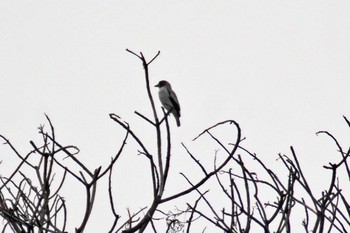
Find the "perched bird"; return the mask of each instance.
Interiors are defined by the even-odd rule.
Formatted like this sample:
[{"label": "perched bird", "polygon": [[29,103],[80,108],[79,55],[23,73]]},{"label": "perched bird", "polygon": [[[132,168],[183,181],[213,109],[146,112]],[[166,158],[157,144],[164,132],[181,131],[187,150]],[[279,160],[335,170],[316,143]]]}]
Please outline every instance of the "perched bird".
[{"label": "perched bird", "polygon": [[177,97],[175,93],[172,89],[170,83],[164,80],[162,80],[156,85],[154,86],[159,88],[159,92],[158,93],[160,101],[165,109],[168,111],[171,111],[176,120],[177,125],[179,128],[180,124],[180,120],[179,119],[181,115],[180,112],[180,106]]}]

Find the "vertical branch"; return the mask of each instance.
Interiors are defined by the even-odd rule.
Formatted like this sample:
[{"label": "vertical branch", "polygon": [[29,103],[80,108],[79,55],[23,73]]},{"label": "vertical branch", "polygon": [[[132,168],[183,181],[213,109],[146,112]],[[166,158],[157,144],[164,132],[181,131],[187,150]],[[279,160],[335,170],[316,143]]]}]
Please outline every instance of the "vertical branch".
[{"label": "vertical branch", "polygon": [[161,134],[159,120],[155,106],[154,100],[150,89],[149,75],[149,71],[148,66],[159,56],[160,52],[160,51],[152,58],[150,62],[147,62],[142,52],[139,55],[132,51],[128,49],[125,50],[139,58],[142,62],[142,63],[144,70],[145,80],[147,93],[151,106],[152,109],[155,122],[156,131],[157,139],[157,143],[158,165],[160,180],[160,187],[159,185],[157,196],[161,196],[164,190],[164,174],[162,158]]},{"label": "vertical branch", "polygon": [[[165,118],[166,125],[167,139],[167,145],[166,156],[164,172],[164,179],[163,186],[165,186],[165,185],[168,175],[170,167],[171,155],[171,140],[170,129],[167,116]],[[163,112],[165,116],[166,115],[166,114],[163,108]],[[162,188],[164,189],[164,187]]]},{"label": "vertical branch", "polygon": [[[293,205],[294,195],[294,186],[296,179],[297,175],[297,171],[294,171],[293,168],[290,168],[288,183],[288,189],[287,189],[285,205],[284,209],[280,210],[282,211],[282,216],[277,232],[282,232],[283,228],[287,227],[286,228],[286,232],[289,233],[291,232],[290,216]],[[283,203],[282,201],[281,204]]]},{"label": "vertical branch", "polygon": [[[246,169],[242,160],[241,156],[238,156],[239,164],[241,167],[243,177],[244,185],[245,185],[246,199],[247,204],[246,207],[246,214],[247,218],[246,223],[246,228],[247,232],[249,232],[251,223],[251,209],[252,207],[250,197],[250,190],[248,182],[247,173],[247,169]],[[256,188],[257,190],[257,187]]]},{"label": "vertical branch", "polygon": [[[98,176],[100,172],[101,168],[102,167],[98,167],[94,172],[93,178],[90,184],[86,183],[85,182],[86,196],[86,203],[85,212],[83,220],[81,224],[75,231],[76,233],[80,233],[84,231],[85,228],[91,213],[95,199],[97,184]],[[86,179],[83,176],[84,180]]]},{"label": "vertical branch", "polygon": [[108,190],[110,205],[114,219],[113,223],[109,231],[109,233],[112,233],[115,228],[120,217],[117,213],[115,209],[113,196],[112,193],[112,175],[113,167],[111,167],[109,171],[108,182]]},{"label": "vertical branch", "polygon": [[155,124],[157,139],[156,138],[157,144],[158,166],[160,182],[159,186],[157,188],[157,195],[155,196],[151,206],[142,220],[137,224],[133,227],[124,231],[125,232],[134,232],[138,230],[142,233],[144,231],[151,219],[159,204],[164,191],[165,181],[164,171],[163,168],[162,147],[161,134],[160,125],[153,98],[151,92],[150,88],[149,75],[149,71],[148,66],[160,55],[160,51],[152,58],[150,62],[147,62],[143,54],[141,53],[139,55],[132,51],[127,49],[128,52],[138,57],[142,62],[144,70],[145,76],[146,88],[148,96],[154,116]]}]

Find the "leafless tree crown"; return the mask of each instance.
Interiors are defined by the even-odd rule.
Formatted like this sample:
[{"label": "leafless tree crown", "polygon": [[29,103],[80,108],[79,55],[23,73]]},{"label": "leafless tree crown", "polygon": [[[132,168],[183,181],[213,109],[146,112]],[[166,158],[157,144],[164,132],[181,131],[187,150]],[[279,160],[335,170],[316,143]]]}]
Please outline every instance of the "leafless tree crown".
[{"label": "leafless tree crown", "polygon": [[[79,150],[77,146],[60,144],[56,138],[54,126],[47,115],[46,118],[49,126],[48,130],[42,126],[38,127],[42,140],[40,144],[30,141],[32,150],[23,155],[5,136],[0,135],[2,140],[15,156],[17,165],[11,173],[3,175],[0,162],[0,200],[1,232],[29,233],[40,232],[68,232],[67,225],[73,225],[76,233],[84,232],[93,210],[96,194],[102,188],[107,188],[110,207],[110,215],[114,218],[108,232],[154,232],[164,232],[160,225],[165,224],[167,232],[206,232],[207,227],[213,227],[219,232],[292,232],[296,225],[302,226],[305,232],[350,232],[350,205],[342,187],[349,188],[350,172],[347,162],[350,154],[350,147],[342,147],[335,136],[327,131],[321,131],[316,134],[328,136],[335,144],[336,151],[339,155],[338,162],[323,166],[324,172],[329,174],[329,180],[324,180],[325,186],[323,193],[315,193],[298,159],[295,149],[291,146],[288,155],[278,154],[276,164],[280,164],[285,170],[284,175],[278,175],[267,162],[241,145],[243,140],[239,124],[233,120],[225,120],[205,129],[193,141],[199,141],[203,137],[209,137],[219,150],[208,152],[208,156],[214,154],[212,164],[205,164],[182,142],[183,151],[201,173],[201,178],[193,181],[189,174],[179,173],[187,183],[187,187],[170,195],[165,195],[165,187],[174,185],[168,179],[173,158],[171,130],[168,121],[169,112],[163,110],[159,118],[150,87],[149,66],[159,56],[160,51],[148,62],[143,54],[126,50],[140,60],[144,69],[144,77],[146,93],[153,113],[151,118],[136,111],[134,112],[155,130],[155,148],[148,148],[128,123],[124,121],[115,113],[109,114],[110,118],[124,130],[125,135],[120,147],[106,168],[99,166],[90,170],[79,158]],[[123,154],[126,142],[131,140],[137,143],[138,149],[137,153],[149,162],[153,197],[152,203],[141,207],[135,212],[128,209],[122,221],[121,216],[116,210],[113,192],[113,168]],[[73,178],[85,192],[81,194],[85,199],[81,206],[85,210],[80,222],[76,223],[69,222],[67,215],[70,208],[62,195],[62,190],[65,186],[67,177]],[[218,128],[225,128],[232,131],[231,140],[227,142],[214,132]],[[164,203],[177,203],[175,210],[163,210]],[[108,179],[108,187],[98,186],[101,179]],[[303,218],[301,222],[292,214],[303,213]],[[349,120],[344,116],[345,121],[350,128]],[[192,199],[182,198],[191,195]],[[181,200],[194,200],[184,202]],[[218,196],[221,201],[217,202]]]}]

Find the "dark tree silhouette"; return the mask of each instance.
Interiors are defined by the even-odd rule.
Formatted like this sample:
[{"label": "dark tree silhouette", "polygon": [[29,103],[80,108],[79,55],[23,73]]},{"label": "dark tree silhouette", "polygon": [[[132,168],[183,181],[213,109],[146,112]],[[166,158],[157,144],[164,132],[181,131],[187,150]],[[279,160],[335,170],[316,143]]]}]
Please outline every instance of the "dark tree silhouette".
[{"label": "dark tree silhouette", "polygon": [[[331,133],[323,130],[317,133],[327,135],[335,142],[340,158],[338,162],[324,166],[325,172],[330,172],[330,178],[324,191],[319,196],[314,192],[298,160],[295,150],[291,146],[289,155],[279,155],[278,159],[286,171],[284,176],[279,175],[255,154],[241,146],[241,130],[239,124],[233,120],[222,121],[206,129],[193,139],[196,141],[205,136],[209,136],[220,149],[220,154],[216,153],[213,165],[204,164],[183,144],[184,151],[201,172],[201,178],[196,181],[191,180],[187,174],[179,173],[188,183],[187,188],[165,196],[164,189],[174,185],[168,179],[173,159],[171,129],[168,123],[169,112],[163,110],[159,118],[150,87],[149,66],[159,56],[160,51],[148,62],[142,53],[126,50],[140,60],[144,69],[145,90],[154,116],[150,117],[136,111],[135,114],[152,126],[156,134],[154,148],[146,146],[128,123],[122,120],[114,113],[109,114],[110,119],[117,123],[126,133],[119,149],[113,157],[107,167],[98,166],[91,170],[81,161],[78,147],[71,145],[61,145],[56,138],[54,126],[47,115],[46,118],[49,125],[48,132],[42,125],[38,129],[42,139],[41,145],[30,140],[32,150],[23,156],[6,137],[0,135],[4,143],[16,156],[18,166],[9,174],[0,173],[0,213],[3,228],[1,232],[29,233],[38,232],[67,232],[67,224],[75,226],[75,233],[85,232],[93,209],[96,194],[102,188],[108,188],[110,215],[114,217],[109,232],[156,232],[162,232],[157,222],[165,220],[167,227],[166,232],[193,232],[200,227],[204,233],[203,222],[216,227],[219,232],[258,232],[291,232],[295,224],[301,224],[307,232],[348,232],[350,228],[350,207],[346,194],[342,192],[341,184],[349,185],[350,175],[348,164],[350,149],[345,150]],[[129,211],[123,223],[116,210],[113,192],[113,169],[124,150],[125,144],[129,141],[135,141],[138,147],[137,153],[147,159],[152,181],[153,200],[148,207],[143,207],[137,212]],[[66,184],[67,177],[71,177],[83,188],[85,197],[84,212],[79,223],[71,223],[66,217],[71,208],[65,204],[68,197],[62,197],[62,189]],[[197,193],[199,197],[192,202],[184,203],[184,210],[164,212],[161,207],[166,203],[182,202],[180,198]],[[232,129],[231,142],[225,142],[213,132],[220,127]],[[305,216],[304,221],[300,223],[293,219],[292,214],[296,207],[301,207]],[[219,194],[228,205],[220,206],[211,193]],[[102,179],[108,180],[108,187],[98,186]],[[346,180],[338,175],[345,172]],[[349,128],[350,122],[344,117]],[[250,168],[254,165],[255,169]]]}]

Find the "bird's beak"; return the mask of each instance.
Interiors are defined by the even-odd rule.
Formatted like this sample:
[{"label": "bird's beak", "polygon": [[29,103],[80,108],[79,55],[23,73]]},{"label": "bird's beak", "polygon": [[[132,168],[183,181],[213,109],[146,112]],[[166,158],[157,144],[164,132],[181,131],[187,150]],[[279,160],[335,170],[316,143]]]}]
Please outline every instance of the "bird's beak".
[{"label": "bird's beak", "polygon": [[159,87],[158,83],[157,85],[153,86],[155,87]]}]

